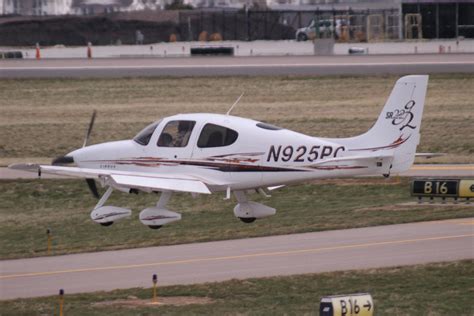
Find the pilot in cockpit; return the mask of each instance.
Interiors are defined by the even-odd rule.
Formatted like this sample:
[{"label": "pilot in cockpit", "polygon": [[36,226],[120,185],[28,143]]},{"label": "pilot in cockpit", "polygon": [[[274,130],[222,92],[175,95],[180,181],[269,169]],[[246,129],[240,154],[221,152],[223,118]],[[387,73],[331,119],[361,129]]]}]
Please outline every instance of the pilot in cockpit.
[{"label": "pilot in cockpit", "polygon": [[185,146],[188,142],[192,129],[194,125],[194,122],[188,121],[179,121],[177,134],[174,140],[173,141],[172,147],[181,147]]}]

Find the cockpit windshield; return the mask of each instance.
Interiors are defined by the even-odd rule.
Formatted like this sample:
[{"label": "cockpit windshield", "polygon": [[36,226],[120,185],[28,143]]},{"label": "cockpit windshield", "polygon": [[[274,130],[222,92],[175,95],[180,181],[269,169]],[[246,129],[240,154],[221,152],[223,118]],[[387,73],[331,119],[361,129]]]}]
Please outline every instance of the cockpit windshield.
[{"label": "cockpit windshield", "polygon": [[139,132],[133,139],[133,140],[139,144],[144,146],[148,145],[153,134],[156,128],[159,124],[162,121],[160,120],[149,125]]}]

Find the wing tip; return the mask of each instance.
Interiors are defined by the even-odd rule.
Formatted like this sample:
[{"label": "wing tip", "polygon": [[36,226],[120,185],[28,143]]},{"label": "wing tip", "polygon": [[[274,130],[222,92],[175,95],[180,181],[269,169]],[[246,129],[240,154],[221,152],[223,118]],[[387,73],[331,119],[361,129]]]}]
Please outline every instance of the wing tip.
[{"label": "wing tip", "polygon": [[17,163],[8,165],[8,166],[9,169],[27,171],[36,171],[40,168],[39,164],[31,163]]}]

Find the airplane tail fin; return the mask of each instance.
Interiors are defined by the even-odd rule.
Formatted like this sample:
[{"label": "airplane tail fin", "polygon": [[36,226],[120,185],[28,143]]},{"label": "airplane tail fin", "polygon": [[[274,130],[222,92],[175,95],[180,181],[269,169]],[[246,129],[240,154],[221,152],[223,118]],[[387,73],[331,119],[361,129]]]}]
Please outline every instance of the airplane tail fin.
[{"label": "airplane tail fin", "polygon": [[361,155],[371,153],[387,153],[389,150],[393,156],[391,172],[396,173],[402,172],[408,170],[414,162],[417,144],[419,144],[421,123],[428,81],[428,75],[411,75],[400,78],[396,83],[387,101],[374,126],[367,132],[359,136],[344,139],[334,140],[346,146],[347,150],[351,151],[355,154]]}]

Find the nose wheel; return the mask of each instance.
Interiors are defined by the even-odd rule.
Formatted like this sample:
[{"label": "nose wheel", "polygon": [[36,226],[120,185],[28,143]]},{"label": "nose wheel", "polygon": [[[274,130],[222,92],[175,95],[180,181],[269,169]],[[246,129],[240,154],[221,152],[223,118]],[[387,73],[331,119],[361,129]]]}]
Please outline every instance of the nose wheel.
[{"label": "nose wheel", "polygon": [[254,217],[249,217],[245,218],[243,217],[239,217],[240,220],[245,223],[250,224],[248,223],[252,223],[257,219]]},{"label": "nose wheel", "polygon": [[148,225],[149,228],[152,229],[156,230],[161,228],[163,226],[161,225]]}]

